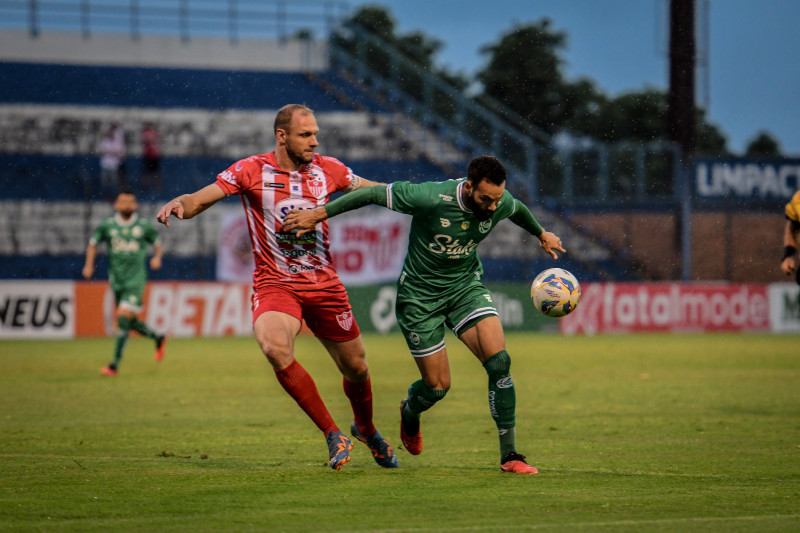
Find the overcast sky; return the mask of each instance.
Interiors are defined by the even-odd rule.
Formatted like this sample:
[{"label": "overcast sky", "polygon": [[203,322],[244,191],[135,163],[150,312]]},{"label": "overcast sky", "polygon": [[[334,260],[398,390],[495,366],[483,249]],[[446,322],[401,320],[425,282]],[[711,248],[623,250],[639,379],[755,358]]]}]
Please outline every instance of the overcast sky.
[{"label": "overcast sky", "polygon": [[[651,86],[666,90],[668,86],[667,39],[667,0],[349,0],[353,8],[363,4],[379,4],[387,7],[395,19],[399,33],[420,30],[443,41],[446,47],[436,56],[440,65],[471,75],[481,67],[485,58],[478,51],[483,45],[495,42],[516,24],[537,21],[543,17],[551,18],[553,29],[567,33],[567,78],[589,77],[605,94],[614,95]],[[781,144],[784,153],[800,157],[800,0],[710,0],[706,54],[707,69],[697,71],[698,104],[709,109],[708,117],[727,135],[729,149],[741,152],[749,140],[761,130],[769,131]]]}]

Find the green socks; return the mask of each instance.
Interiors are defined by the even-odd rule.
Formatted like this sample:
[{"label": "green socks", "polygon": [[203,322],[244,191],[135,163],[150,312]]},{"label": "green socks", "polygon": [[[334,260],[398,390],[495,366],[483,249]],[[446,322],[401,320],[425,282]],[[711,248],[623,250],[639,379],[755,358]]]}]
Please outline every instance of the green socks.
[{"label": "green socks", "polygon": [[502,350],[485,361],[483,365],[488,375],[488,396],[490,412],[497,426],[500,443],[501,457],[505,457],[509,452],[516,451],[515,440],[515,418],[516,396],[513,381],[510,375],[510,357],[506,351]]},{"label": "green socks", "polygon": [[157,333],[148,327],[145,323],[141,321],[137,318],[135,318],[130,321],[130,328],[142,335],[149,338],[155,339],[159,337]]},{"label": "green socks", "polygon": [[118,330],[114,348],[113,361],[109,366],[116,370],[119,363],[123,355],[129,336],[129,331],[131,327],[131,321],[129,318],[120,316],[117,319]]},{"label": "green socks", "polygon": [[422,380],[418,380],[409,387],[408,394],[408,401],[405,406],[403,412],[404,416],[410,420],[419,420],[421,413],[431,408],[435,403],[444,398],[449,389],[434,389],[426,385]]}]

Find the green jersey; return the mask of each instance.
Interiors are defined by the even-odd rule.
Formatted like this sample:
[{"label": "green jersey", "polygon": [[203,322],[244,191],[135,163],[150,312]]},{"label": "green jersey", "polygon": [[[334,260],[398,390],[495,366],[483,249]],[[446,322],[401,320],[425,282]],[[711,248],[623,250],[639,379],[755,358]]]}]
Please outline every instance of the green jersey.
[{"label": "green jersey", "polygon": [[429,289],[433,294],[453,288],[458,284],[481,278],[484,270],[477,254],[478,245],[501,220],[512,216],[521,205],[506,189],[491,219],[480,221],[462,201],[462,190],[465,179],[414,184],[407,182],[397,182],[389,185],[386,190],[386,207],[398,212],[412,215],[408,249],[399,283],[411,282],[416,288]]},{"label": "green jersey", "polygon": [[127,221],[123,220],[118,213],[103,220],[93,233],[90,239],[90,244],[96,245],[103,242],[108,243],[109,266],[109,281],[113,290],[131,287],[144,287],[147,279],[147,269],[146,265],[147,251],[147,245],[157,243],[159,238],[157,231],[149,221],[141,218],[136,213]]}]

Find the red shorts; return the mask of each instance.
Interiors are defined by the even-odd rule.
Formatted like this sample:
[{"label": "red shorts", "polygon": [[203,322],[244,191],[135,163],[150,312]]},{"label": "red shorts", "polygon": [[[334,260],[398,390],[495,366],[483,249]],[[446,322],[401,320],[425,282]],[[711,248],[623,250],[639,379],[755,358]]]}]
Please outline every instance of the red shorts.
[{"label": "red shorts", "polygon": [[339,284],[332,287],[315,291],[293,291],[279,287],[265,287],[252,295],[253,324],[262,313],[269,311],[275,311],[288,314],[300,320],[305,320],[306,324],[316,337],[337,342],[348,341],[357,338],[361,333],[352,311],[344,286]]}]

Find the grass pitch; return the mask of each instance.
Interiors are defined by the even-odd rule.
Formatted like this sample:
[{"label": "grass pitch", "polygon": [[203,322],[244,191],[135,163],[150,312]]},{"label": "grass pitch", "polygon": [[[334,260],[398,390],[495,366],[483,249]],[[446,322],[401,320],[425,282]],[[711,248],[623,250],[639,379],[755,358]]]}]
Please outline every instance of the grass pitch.
[{"label": "grass pitch", "polygon": [[[414,457],[400,449],[400,469],[381,470],[361,443],[356,442],[351,462],[335,473],[327,465],[327,449],[321,434],[282,390],[252,339],[171,339],[163,362],[154,363],[150,341],[132,339],[117,378],[101,378],[97,372],[110,358],[112,339],[0,342],[0,531],[651,531],[795,531],[800,529],[800,350],[797,336],[741,335],[646,335],[579,337],[516,334],[506,337],[517,391],[517,437],[519,448],[542,473],[530,477],[500,473],[496,432],[487,408],[485,371],[452,336],[448,341],[454,385],[446,399],[423,416],[424,454]],[[376,424],[391,443],[399,448],[398,405],[408,385],[419,376],[401,337],[366,336],[365,341],[373,378]],[[337,423],[346,431],[352,418],[337,370],[313,338],[298,339],[298,359],[311,372]]]}]

